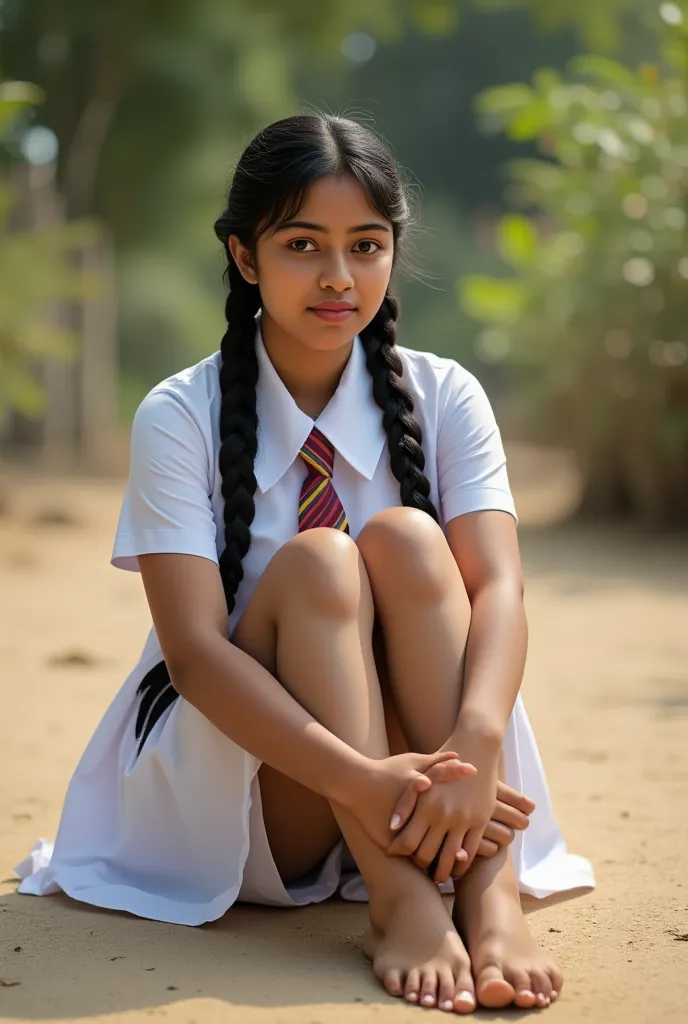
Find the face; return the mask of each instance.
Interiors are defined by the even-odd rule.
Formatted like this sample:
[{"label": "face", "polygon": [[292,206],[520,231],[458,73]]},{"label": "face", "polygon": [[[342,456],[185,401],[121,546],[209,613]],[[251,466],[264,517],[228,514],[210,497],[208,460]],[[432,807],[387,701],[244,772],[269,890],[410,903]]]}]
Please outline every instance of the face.
[{"label": "face", "polygon": [[311,350],[335,350],[347,345],[371,321],[381,305],[391,277],[394,252],[392,225],[370,206],[364,191],[355,179],[345,176],[323,178],[313,185],[302,208],[292,221],[280,224],[259,237],[255,257],[233,237],[229,248],[245,278],[260,285],[264,322],[264,331],[301,344]]}]

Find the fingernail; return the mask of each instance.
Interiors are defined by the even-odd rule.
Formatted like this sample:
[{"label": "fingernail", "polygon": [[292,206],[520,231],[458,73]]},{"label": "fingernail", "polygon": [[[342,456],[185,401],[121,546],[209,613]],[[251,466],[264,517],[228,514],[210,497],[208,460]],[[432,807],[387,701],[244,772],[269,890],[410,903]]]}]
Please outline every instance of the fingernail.
[{"label": "fingernail", "polygon": [[400,815],[394,814],[391,819],[390,824],[390,829],[397,829],[401,823],[401,819]]},{"label": "fingernail", "polygon": [[467,859],[467,852],[463,849],[462,849],[457,852],[456,857],[457,860],[464,861]]}]

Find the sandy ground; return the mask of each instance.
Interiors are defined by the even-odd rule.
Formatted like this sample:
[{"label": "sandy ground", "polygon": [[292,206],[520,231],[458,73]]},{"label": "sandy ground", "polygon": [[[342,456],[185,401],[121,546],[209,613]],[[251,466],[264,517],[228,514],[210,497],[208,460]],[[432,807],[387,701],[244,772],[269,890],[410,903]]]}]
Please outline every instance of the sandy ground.
[{"label": "sandy ground", "polygon": [[[66,783],[94,726],[139,653],[150,622],[139,578],[110,568],[108,562],[123,483],[54,480],[24,480],[15,490],[0,526],[0,1021],[106,1019],[113,1024],[137,1024],[154,1016],[173,1024],[213,1024],[230,1020],[250,1024],[362,1024],[439,1019],[439,1013],[410,1007],[383,995],[356,946],[366,916],[364,907],[336,902],[295,912],[236,907],[220,922],[197,929],[170,926],[85,907],[60,896],[40,899],[16,896],[11,869],[39,836],[54,837]],[[568,982],[561,1001],[546,1013],[552,1022],[688,1022],[688,544],[685,540],[640,538],[617,530],[537,526],[555,518],[568,502],[565,475],[521,453],[512,461],[512,478],[522,516],[522,542],[532,643],[523,691],[540,744],[557,811],[571,849],[593,859],[600,887],[594,894],[540,911],[529,918],[537,938],[551,948],[566,970]],[[478,1013],[485,1020],[512,1020],[526,1015],[516,1011],[506,1014]]]}]

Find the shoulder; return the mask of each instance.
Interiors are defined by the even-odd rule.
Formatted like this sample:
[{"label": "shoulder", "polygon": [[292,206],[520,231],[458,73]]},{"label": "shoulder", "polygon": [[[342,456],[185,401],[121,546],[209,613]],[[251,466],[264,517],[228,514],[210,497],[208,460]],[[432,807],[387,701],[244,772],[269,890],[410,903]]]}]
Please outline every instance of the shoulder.
[{"label": "shoulder", "polygon": [[219,413],[220,389],[219,383],[220,355],[219,350],[197,363],[178,372],[155,385],[142,400],[135,413],[134,427],[147,423],[164,423],[166,418],[187,420],[196,424],[204,434]]},{"label": "shoulder", "polygon": [[476,396],[484,397],[484,390],[476,376],[454,359],[439,356],[434,353],[410,349],[403,346],[397,346],[404,368],[404,380],[411,390],[424,398],[435,397],[440,412],[445,411],[448,407]]}]

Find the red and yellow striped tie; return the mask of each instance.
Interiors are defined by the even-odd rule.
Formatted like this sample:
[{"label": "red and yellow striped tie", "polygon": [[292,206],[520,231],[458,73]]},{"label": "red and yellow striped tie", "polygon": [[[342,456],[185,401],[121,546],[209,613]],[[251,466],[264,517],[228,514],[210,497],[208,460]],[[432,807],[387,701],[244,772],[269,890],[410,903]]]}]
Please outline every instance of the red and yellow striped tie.
[{"label": "red and yellow striped tie", "polygon": [[334,459],[334,447],[315,426],[300,451],[301,456],[308,465],[308,474],[302,486],[299,504],[299,533],[314,527],[329,527],[349,534],[348,521],[342,505],[332,483],[332,478]]}]

